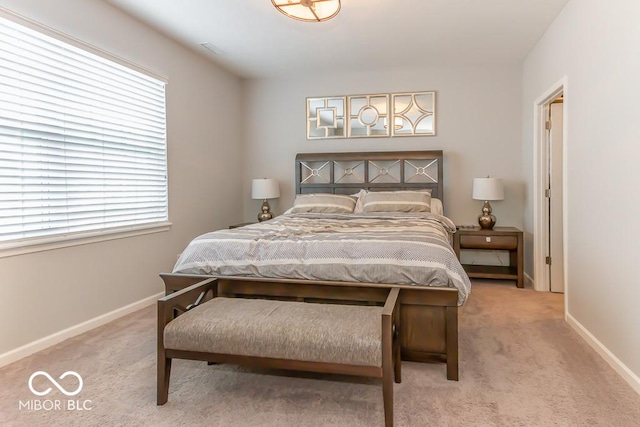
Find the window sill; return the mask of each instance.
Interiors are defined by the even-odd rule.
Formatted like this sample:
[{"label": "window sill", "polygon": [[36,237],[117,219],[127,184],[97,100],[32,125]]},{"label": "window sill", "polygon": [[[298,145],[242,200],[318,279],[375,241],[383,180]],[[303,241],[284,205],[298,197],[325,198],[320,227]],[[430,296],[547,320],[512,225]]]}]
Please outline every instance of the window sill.
[{"label": "window sill", "polygon": [[169,231],[172,225],[171,222],[165,221],[165,222],[106,230],[77,233],[65,235],[52,236],[21,241],[0,243],[0,258],[8,257],[75,246],[149,234]]}]

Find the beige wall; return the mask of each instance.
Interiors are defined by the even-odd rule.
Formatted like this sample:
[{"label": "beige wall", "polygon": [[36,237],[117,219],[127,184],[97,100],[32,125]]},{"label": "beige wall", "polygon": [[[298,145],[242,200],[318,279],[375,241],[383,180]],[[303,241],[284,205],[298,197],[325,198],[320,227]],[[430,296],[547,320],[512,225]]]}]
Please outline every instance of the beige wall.
[{"label": "beige wall", "polygon": [[566,75],[567,81],[565,126],[569,132],[565,141],[567,153],[567,229],[568,313],[634,374],[637,382],[640,375],[640,311],[637,306],[640,296],[640,263],[639,214],[640,205],[635,194],[640,178],[638,163],[640,152],[637,101],[640,97],[640,59],[638,48],[640,44],[640,3],[636,0],[618,0],[611,2],[596,0],[571,0],[525,61],[523,79],[523,162],[527,184],[525,227],[530,234],[533,230],[533,102]]},{"label": "beige wall", "polygon": [[[277,214],[291,206],[294,196],[294,157],[299,152],[375,151],[443,149],[445,159],[445,213],[459,224],[476,224],[482,203],[471,199],[472,177],[493,176],[504,178],[506,187],[505,200],[492,203],[500,225],[522,226],[523,187],[521,142],[521,66],[516,64],[487,67],[436,67],[412,70],[372,71],[365,73],[340,73],[286,76],[279,79],[249,80],[245,86],[246,117],[244,191],[245,197],[244,220],[253,220],[260,209],[260,202],[250,200],[250,182],[252,178],[269,177],[279,179],[282,197],[270,203]],[[436,90],[437,94],[437,137],[379,138],[330,140],[306,140],[306,116],[305,97],[315,96],[344,95]]]},{"label": "beige wall", "polygon": [[242,160],[241,136],[238,131],[241,121],[241,81],[204,58],[162,36],[104,2],[97,0],[0,0],[0,6],[133,62],[167,78],[168,156],[170,219],[174,223],[172,231],[0,259],[0,288],[2,307],[0,311],[0,355],[8,351],[153,295],[164,290],[157,273],[172,269],[177,253],[197,234],[235,222],[242,209],[241,184],[230,178],[237,176]]}]

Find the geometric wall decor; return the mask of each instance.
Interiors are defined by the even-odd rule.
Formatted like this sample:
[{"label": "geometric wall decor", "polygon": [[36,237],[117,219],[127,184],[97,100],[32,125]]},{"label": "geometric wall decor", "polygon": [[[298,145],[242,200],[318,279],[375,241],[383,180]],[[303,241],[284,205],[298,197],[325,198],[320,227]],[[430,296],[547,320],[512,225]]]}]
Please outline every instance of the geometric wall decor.
[{"label": "geometric wall decor", "polygon": [[367,137],[390,137],[390,131],[387,124],[389,117],[389,94],[377,94],[375,95],[366,95],[348,96],[348,117],[349,119],[347,123],[348,129],[347,133],[349,138]]},{"label": "geometric wall decor", "polygon": [[435,135],[435,92],[419,92],[417,93],[406,93],[392,94],[392,101],[394,122],[400,125],[392,128],[392,136]]},{"label": "geometric wall decor", "polygon": [[345,129],[346,97],[342,96],[337,97],[307,98],[307,139],[321,139],[342,138],[346,137]]},{"label": "geometric wall decor", "polygon": [[419,92],[321,97],[306,98],[307,110],[307,139],[363,138],[409,136],[432,136],[436,134],[435,123],[435,91]]}]

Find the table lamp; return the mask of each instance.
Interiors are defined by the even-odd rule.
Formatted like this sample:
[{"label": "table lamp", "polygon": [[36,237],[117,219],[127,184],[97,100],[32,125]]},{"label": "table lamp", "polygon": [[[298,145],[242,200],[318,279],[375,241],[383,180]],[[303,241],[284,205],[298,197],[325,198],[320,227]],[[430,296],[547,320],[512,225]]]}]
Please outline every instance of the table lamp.
[{"label": "table lamp", "polygon": [[492,229],[496,222],[496,217],[492,214],[492,210],[489,201],[504,199],[504,192],[502,180],[497,178],[485,177],[487,178],[474,178],[472,197],[475,200],[483,200],[484,204],[481,215],[479,215],[478,220],[479,224],[482,229]]},{"label": "table lamp", "polygon": [[277,181],[273,179],[264,178],[262,179],[253,179],[252,184],[252,199],[262,199],[263,201],[261,212],[257,217],[260,222],[271,219],[273,216],[270,211],[270,207],[267,199],[272,199],[279,198],[280,195],[279,188]]}]

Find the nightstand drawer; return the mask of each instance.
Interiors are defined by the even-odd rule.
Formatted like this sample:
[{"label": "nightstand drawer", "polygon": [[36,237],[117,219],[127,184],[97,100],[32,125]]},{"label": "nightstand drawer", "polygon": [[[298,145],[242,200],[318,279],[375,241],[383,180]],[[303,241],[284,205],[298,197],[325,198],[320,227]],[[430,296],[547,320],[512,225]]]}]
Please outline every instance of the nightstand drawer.
[{"label": "nightstand drawer", "polygon": [[518,248],[518,240],[516,236],[497,236],[493,235],[489,236],[479,235],[460,235],[460,247],[466,249],[489,249],[494,248],[508,250],[513,250]]}]

